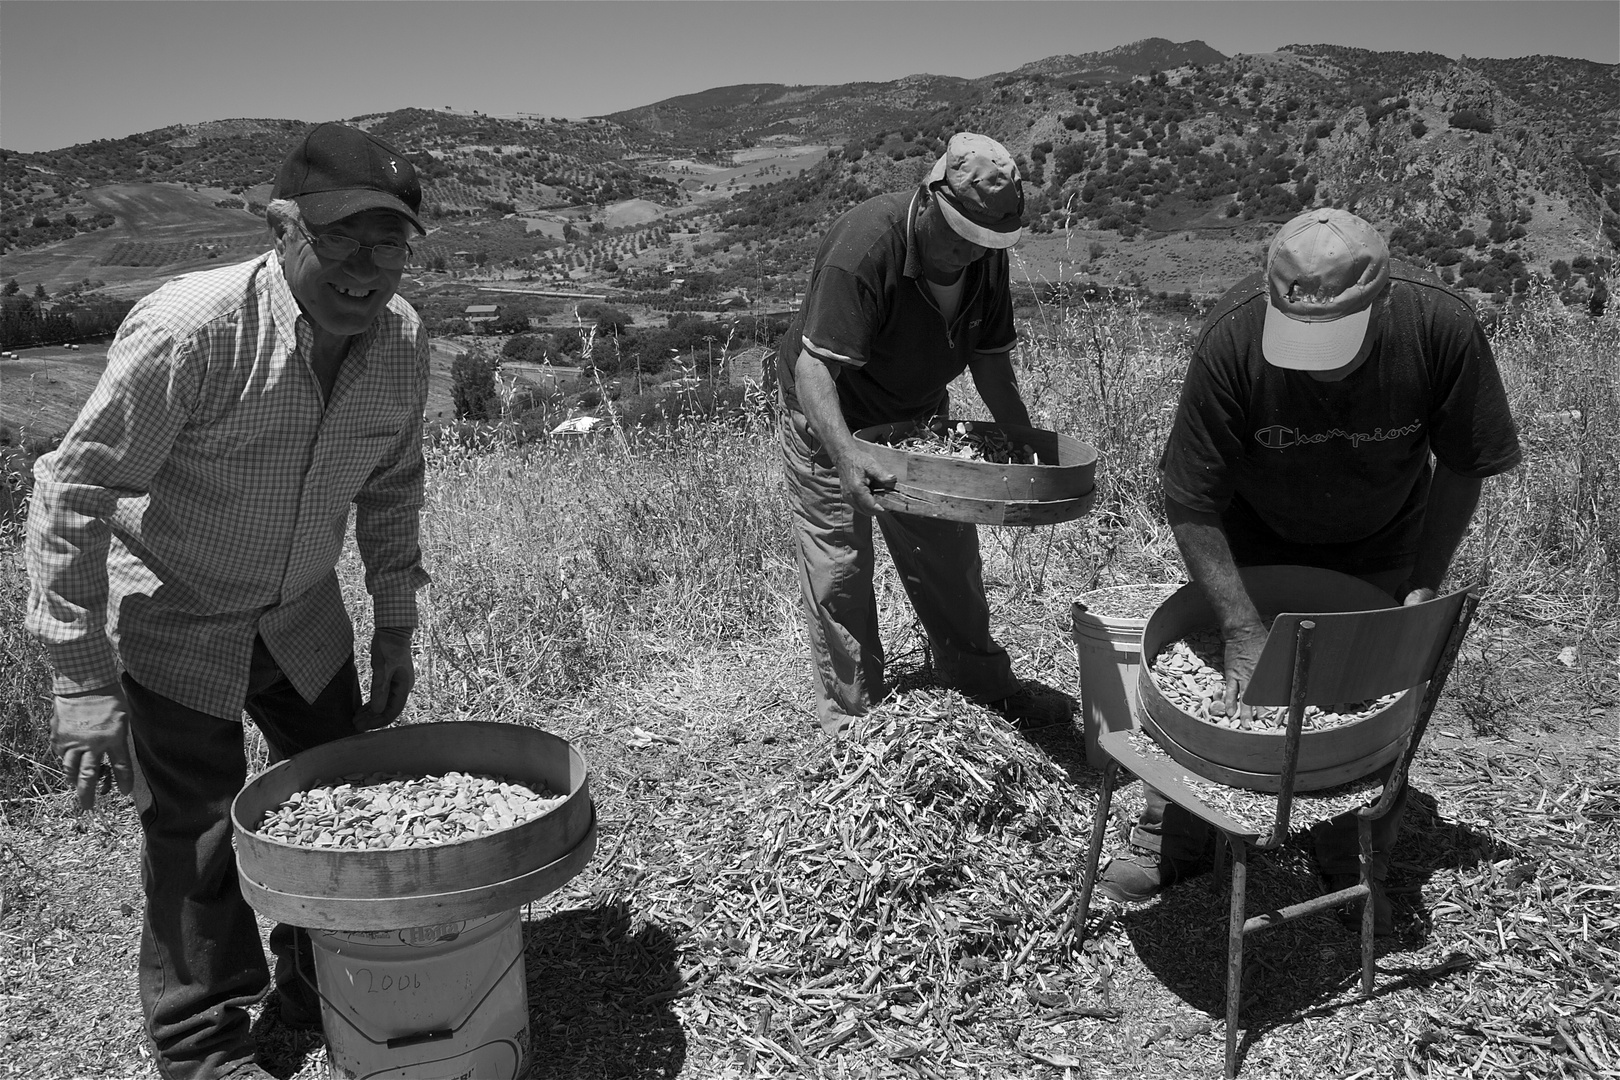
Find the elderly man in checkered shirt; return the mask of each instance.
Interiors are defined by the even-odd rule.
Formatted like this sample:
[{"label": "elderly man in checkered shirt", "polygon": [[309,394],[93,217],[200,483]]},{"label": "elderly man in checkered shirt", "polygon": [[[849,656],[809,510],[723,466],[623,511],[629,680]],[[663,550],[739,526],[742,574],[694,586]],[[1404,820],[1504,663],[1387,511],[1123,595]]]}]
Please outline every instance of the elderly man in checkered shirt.
[{"label": "elderly man in checkered shirt", "polygon": [[[394,148],[352,127],[322,123],[301,140],[279,168],[268,213],[274,249],[246,263],[176,278],[137,304],[117,333],[103,377],[59,448],[39,460],[28,528],[29,629],[46,644],[55,667],[53,741],[83,807],[91,807],[104,764],[123,793],[133,791],[144,834],[143,878],[146,900],[139,963],[140,1000],[159,1073],[171,1080],[260,1077],[247,1008],[265,996],[270,977],[253,912],[240,896],[233,856],[228,807],[245,780],[242,712],[250,714],[276,758],[395,720],[415,681],[409,640],[417,621],[415,592],[429,580],[420,563],[418,520],[423,498],[422,417],[428,382],[428,338],[414,309],[395,295],[418,223],[421,190],[411,163]],[[369,701],[362,701],[350,621],[335,574],[351,508],[374,614]],[[271,937],[281,1018],[291,1025],[319,1026],[309,948],[302,931],[277,926]]]}]

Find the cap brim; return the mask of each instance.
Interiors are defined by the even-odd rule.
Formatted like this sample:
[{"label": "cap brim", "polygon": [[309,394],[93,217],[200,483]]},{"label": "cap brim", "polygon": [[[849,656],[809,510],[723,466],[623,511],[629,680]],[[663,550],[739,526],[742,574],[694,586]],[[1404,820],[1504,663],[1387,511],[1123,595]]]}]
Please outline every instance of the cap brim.
[{"label": "cap brim", "polygon": [[945,219],[956,233],[969,241],[982,247],[998,249],[1010,248],[1017,243],[1021,235],[1021,227],[1016,227],[1006,233],[986,228],[971,221],[952,206],[949,200],[944,198],[936,198],[935,201]]},{"label": "cap brim", "polygon": [[1265,360],[1274,367],[1305,371],[1331,371],[1347,365],[1356,358],[1365,340],[1372,312],[1372,306],[1330,321],[1306,321],[1293,319],[1268,302],[1262,337],[1262,349]]},{"label": "cap brim", "polygon": [[422,235],[426,232],[416,215],[401,199],[384,192],[366,188],[314,192],[293,197],[306,223],[313,226],[324,226],[365,211],[375,209],[386,209],[404,216]]}]

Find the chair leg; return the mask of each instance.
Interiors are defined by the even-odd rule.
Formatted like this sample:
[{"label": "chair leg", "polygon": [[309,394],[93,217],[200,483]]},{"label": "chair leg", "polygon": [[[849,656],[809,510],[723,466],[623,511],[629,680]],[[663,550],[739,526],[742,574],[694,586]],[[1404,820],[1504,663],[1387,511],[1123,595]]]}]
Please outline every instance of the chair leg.
[{"label": "chair leg", "polygon": [[1358,818],[1359,867],[1361,883],[1368,887],[1368,895],[1363,902],[1361,922],[1362,952],[1362,986],[1364,997],[1373,994],[1374,982],[1375,905],[1373,898],[1371,826],[1370,818]]},{"label": "chair leg", "polygon": [[1103,784],[1096,810],[1085,870],[1083,874],[1077,906],[1071,913],[1071,922],[1076,918],[1074,912],[1078,912],[1078,925],[1075,929],[1076,947],[1083,943],[1093,889],[1097,875],[1110,812],[1112,795],[1118,778],[1119,764],[1110,758],[1104,770]]},{"label": "chair leg", "polygon": [[1225,1059],[1225,1075],[1228,1080],[1235,1078],[1237,1066],[1237,1037],[1242,988],[1242,974],[1244,942],[1246,871],[1246,843],[1237,837],[1229,837],[1233,865],[1230,904]]}]

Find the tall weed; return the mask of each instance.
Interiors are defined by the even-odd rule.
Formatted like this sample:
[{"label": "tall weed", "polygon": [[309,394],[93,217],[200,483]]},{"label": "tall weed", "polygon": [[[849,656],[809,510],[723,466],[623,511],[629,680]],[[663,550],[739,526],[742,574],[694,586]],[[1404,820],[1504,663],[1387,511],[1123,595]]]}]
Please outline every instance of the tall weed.
[{"label": "tall weed", "polygon": [[459,712],[519,699],[560,700],[587,693],[606,679],[633,675],[650,659],[706,643],[776,634],[794,579],[774,440],[762,419],[724,424],[689,424],[654,430],[615,428],[582,441],[524,445],[481,454],[450,446],[434,451],[423,528],[423,551],[435,580],[426,592],[421,639],[430,658],[421,688],[439,710]]},{"label": "tall weed", "polygon": [[[718,420],[695,414],[652,428],[617,420],[580,441],[518,441],[496,428],[432,445],[421,541],[433,583],[424,593],[416,709],[436,718],[513,716],[564,708],[616,680],[633,679],[737,640],[796,641],[797,585],[774,430],[760,401]],[[1594,697],[1613,693],[1620,566],[1620,396],[1616,383],[1620,327],[1613,316],[1594,320],[1542,294],[1493,332],[1493,342],[1526,452],[1521,467],[1486,484],[1479,512],[1457,558],[1453,579],[1489,572],[1488,616],[1577,645],[1578,673]],[[1059,295],[1030,318],[1015,362],[1034,423],[1085,439],[1100,451],[1097,506],[1079,521],[1041,529],[984,529],[986,574],[998,605],[1025,620],[1041,605],[1066,612],[1069,598],[1098,584],[1177,580],[1184,574],[1160,506],[1157,461],[1170,426],[1194,326],[1131,306],[1094,304]],[[57,786],[48,748],[49,678],[43,650],[21,632],[27,589],[12,536],[0,585],[0,797]],[[341,569],[352,607],[365,618],[357,561],[350,555]],[[958,416],[986,416],[967,379],[952,390]],[[904,602],[880,572],[880,594],[890,626]],[[1461,689],[1481,700],[1509,700],[1517,689],[1481,685]]]}]

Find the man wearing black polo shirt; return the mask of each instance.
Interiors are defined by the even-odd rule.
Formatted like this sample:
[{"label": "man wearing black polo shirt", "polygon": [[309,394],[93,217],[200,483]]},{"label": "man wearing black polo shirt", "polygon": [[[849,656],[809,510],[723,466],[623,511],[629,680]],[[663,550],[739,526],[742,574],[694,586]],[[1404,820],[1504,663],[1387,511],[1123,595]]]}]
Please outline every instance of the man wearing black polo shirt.
[{"label": "man wearing black polo shirt", "polygon": [[[1434,598],[1476,507],[1484,478],[1512,469],[1521,458],[1516,432],[1486,335],[1468,305],[1429,276],[1391,262],[1384,241],[1368,223],[1344,210],[1317,209],[1284,224],[1270,247],[1267,266],[1230,289],[1207,321],[1194,352],[1161,465],[1167,514],[1185,563],[1216,611],[1225,641],[1226,711],[1248,711],[1239,701],[1263,647],[1267,631],[1238,574],[1239,565],[1290,564],[1332,569],[1362,578],[1409,605]],[[1208,828],[1153,791],[1131,838],[1131,851],[1112,860],[1097,882],[1101,892],[1120,902],[1143,900],[1175,880],[1209,869]],[[1335,889],[1358,880],[1354,817],[1346,815],[1318,827],[1314,835],[1319,868]],[[1390,933],[1393,918],[1382,885],[1409,789],[1404,786],[1389,814],[1374,825],[1374,907],[1377,932]]]},{"label": "man wearing black polo shirt", "polygon": [[777,358],[783,406],[781,433],[821,726],[836,735],[884,696],[884,664],[873,586],[872,521],[875,517],[946,682],[1029,727],[1062,721],[1066,707],[1056,696],[1021,686],[990,630],[975,526],[882,511],[872,493],[893,487],[897,479],[857,444],[852,432],[875,424],[929,419],[947,414],[949,382],[967,369],[996,422],[1028,426],[1029,418],[1015,381],[1009,354],[1015,342],[1007,251],[1019,238],[1023,200],[1020,177],[1005,147],[986,137],[966,132],[954,135],[921,188],[871,198],[835,221],[817,254],[806,298],[783,338]]}]

